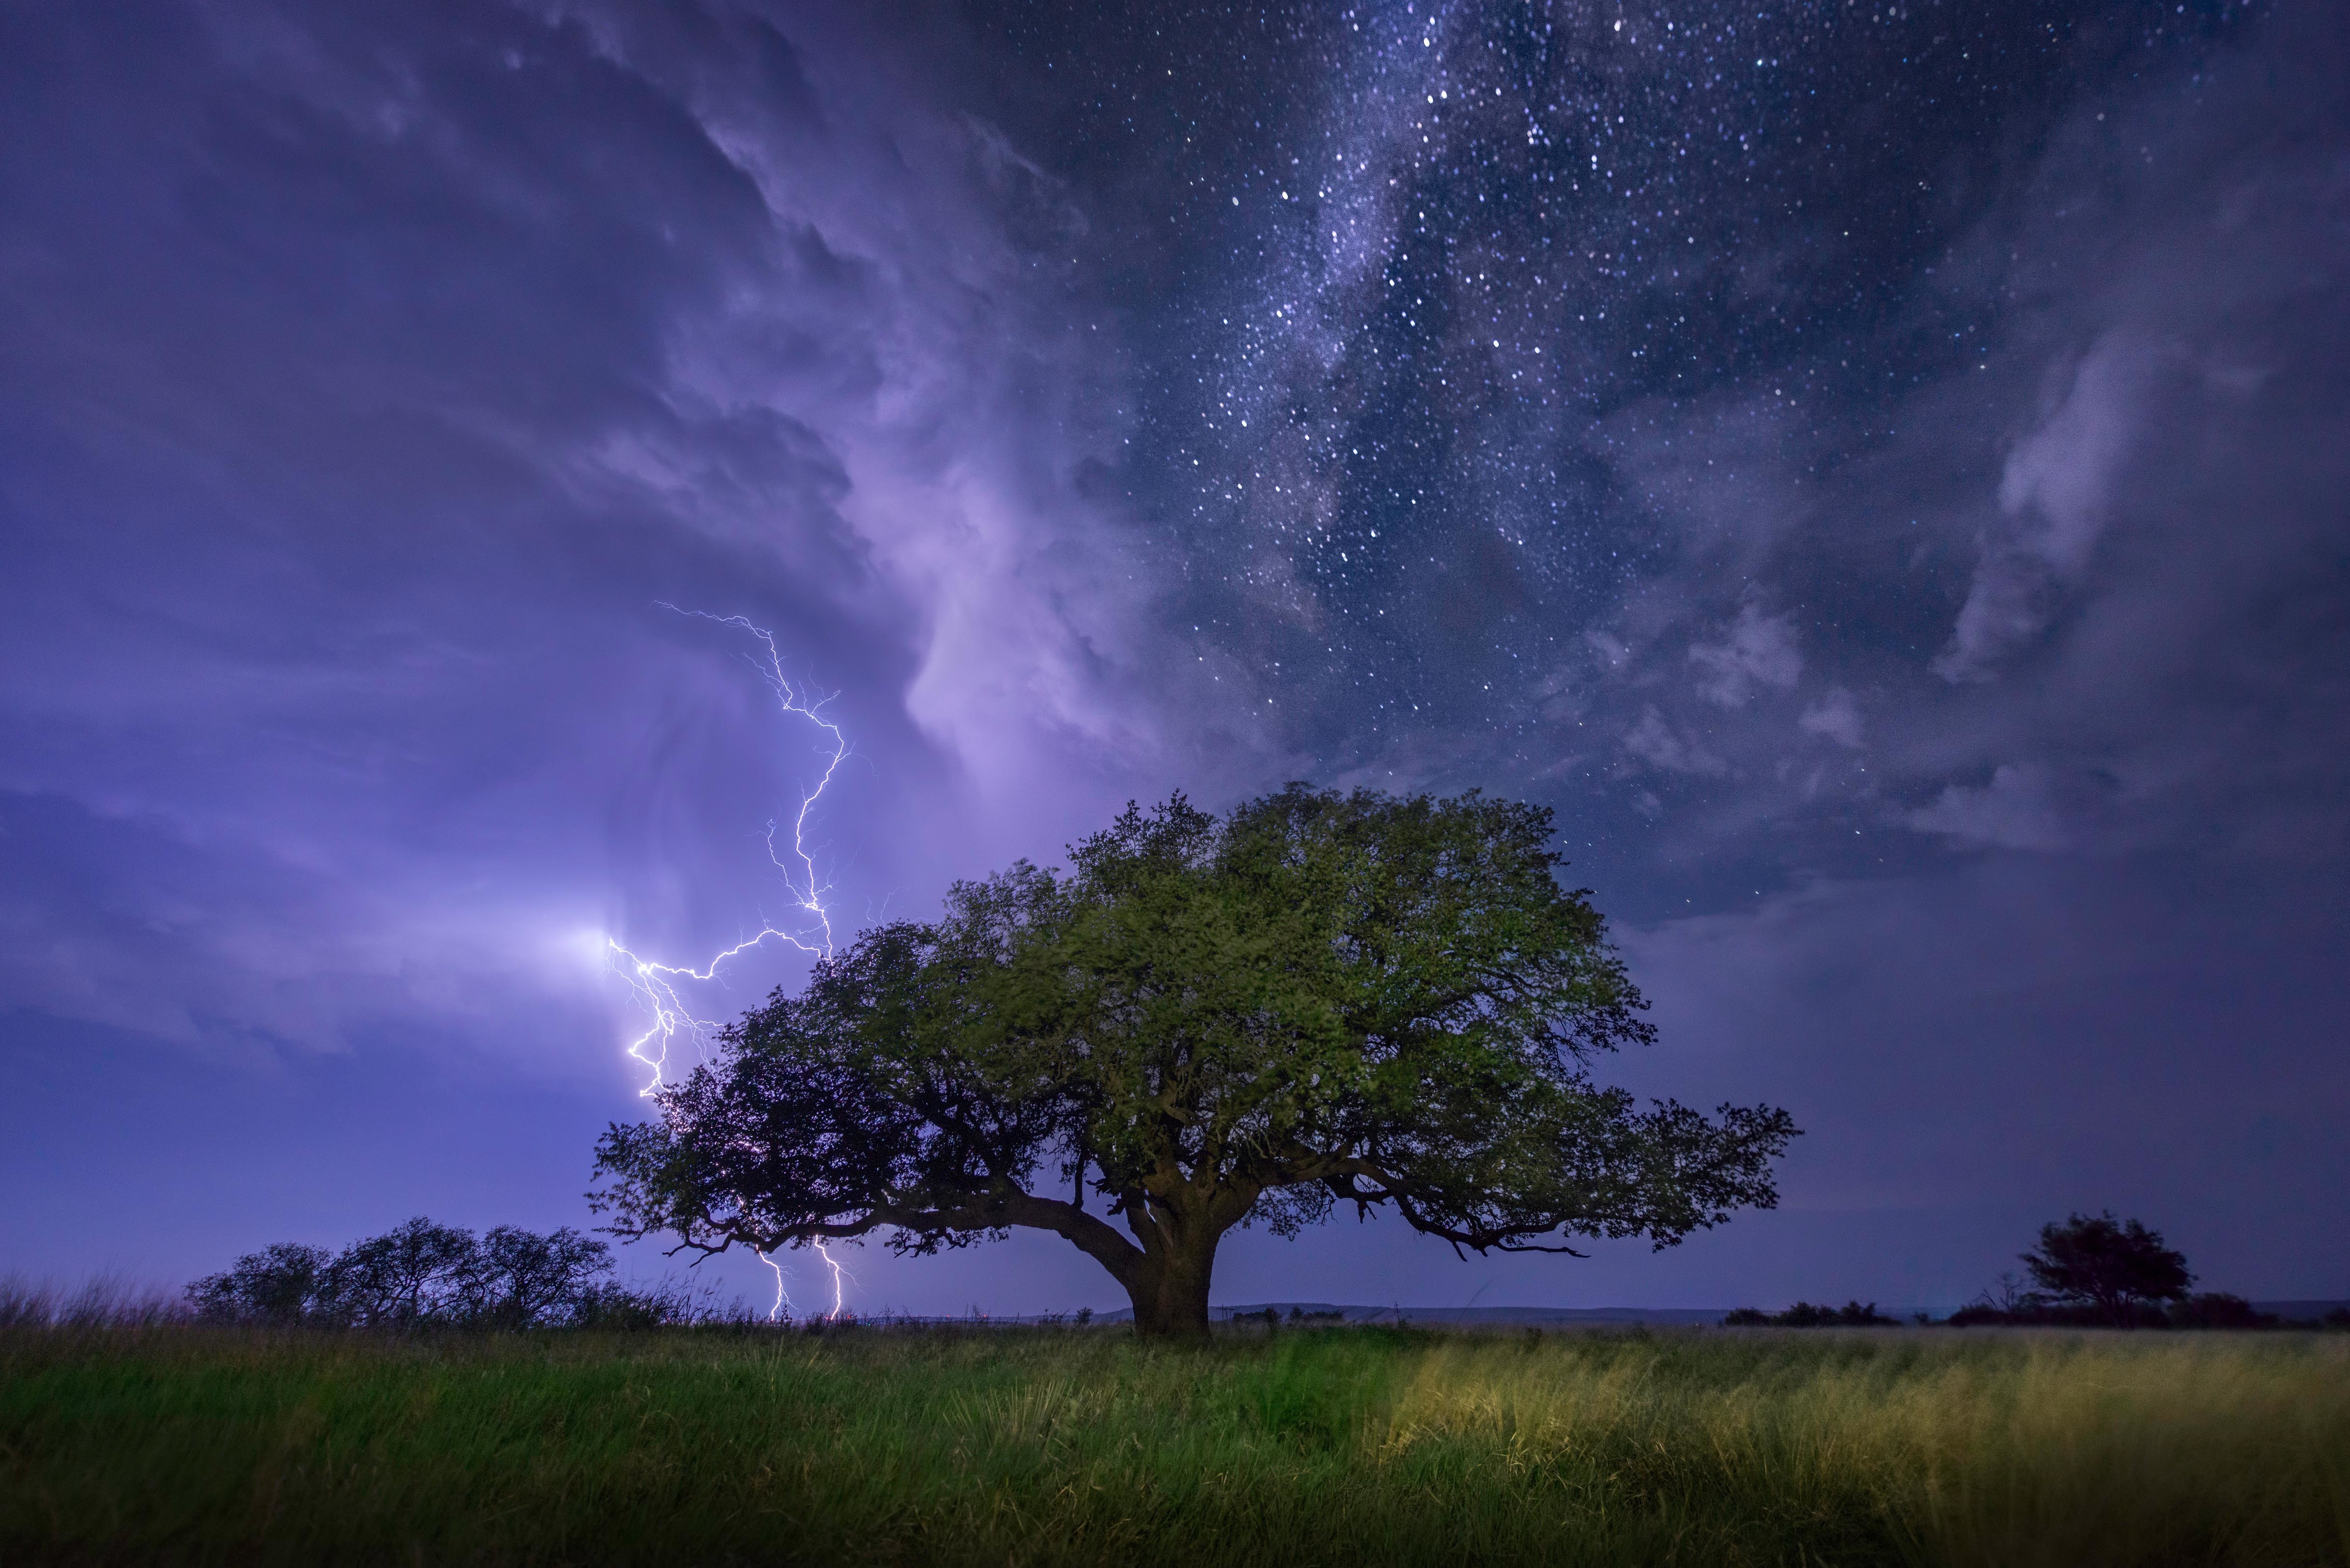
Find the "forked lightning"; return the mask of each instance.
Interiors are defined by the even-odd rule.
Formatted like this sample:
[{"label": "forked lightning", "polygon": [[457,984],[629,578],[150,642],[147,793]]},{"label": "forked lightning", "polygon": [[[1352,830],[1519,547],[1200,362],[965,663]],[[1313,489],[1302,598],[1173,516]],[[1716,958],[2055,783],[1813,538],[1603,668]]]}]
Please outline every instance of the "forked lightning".
[{"label": "forked lightning", "polygon": [[[817,750],[827,757],[820,778],[803,796],[790,822],[790,850],[779,854],[775,841],[778,824],[770,822],[765,837],[769,859],[781,873],[802,919],[795,930],[773,925],[714,954],[700,967],[664,964],[639,957],[611,937],[605,938],[609,958],[649,1017],[649,1028],[626,1048],[651,1075],[640,1095],[650,1096],[665,1085],[671,1048],[681,1033],[692,1041],[699,1055],[706,1053],[715,1023],[696,1014],[679,992],[680,984],[714,981],[721,965],[774,939],[816,959],[832,955],[835,936],[825,899],[831,888],[820,878],[806,840],[809,817],[849,753],[841,729],[822,714],[827,700],[811,701],[785,674],[773,633],[743,618],[685,609],[663,602],[660,607],[745,631],[757,639],[764,657],[750,656],[750,662],[773,691],[785,715],[807,721],[822,732]],[[827,1317],[837,1317],[845,1311],[844,1269],[819,1240],[813,1244],[831,1272],[834,1301]],[[779,1264],[764,1251],[756,1253],[775,1275],[776,1294],[769,1314],[772,1322],[792,1305]]]}]

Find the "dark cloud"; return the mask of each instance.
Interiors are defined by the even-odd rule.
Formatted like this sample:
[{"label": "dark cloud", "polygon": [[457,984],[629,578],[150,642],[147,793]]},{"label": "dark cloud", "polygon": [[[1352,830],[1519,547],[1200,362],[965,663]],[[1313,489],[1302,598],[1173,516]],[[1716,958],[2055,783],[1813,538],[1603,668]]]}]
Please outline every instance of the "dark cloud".
[{"label": "dark cloud", "polygon": [[[1068,769],[1104,778],[1159,744],[1155,703],[1118,696],[1147,639],[1125,610],[1149,593],[1075,473],[1108,430],[1087,399],[1095,376],[993,188],[1011,178],[1001,137],[967,118],[914,110],[853,37],[828,39],[831,99],[811,87],[808,58],[773,21],[736,11],[164,9],[142,18],[18,20],[9,234],[9,520],[25,572],[11,594],[9,704],[25,734],[7,784],[71,796],[318,887],[324,926],[338,888],[499,883],[468,941],[531,942],[567,899],[592,924],[619,878],[698,877],[775,807],[794,768],[714,764],[765,725],[724,641],[666,622],[657,600],[754,614],[807,679],[841,692],[870,769],[861,835],[910,810],[987,819],[909,834],[872,858],[879,889],[928,870],[946,843],[984,853],[1031,839]],[[691,763],[678,814],[712,821],[690,850],[612,820],[655,811],[644,779]]]}]

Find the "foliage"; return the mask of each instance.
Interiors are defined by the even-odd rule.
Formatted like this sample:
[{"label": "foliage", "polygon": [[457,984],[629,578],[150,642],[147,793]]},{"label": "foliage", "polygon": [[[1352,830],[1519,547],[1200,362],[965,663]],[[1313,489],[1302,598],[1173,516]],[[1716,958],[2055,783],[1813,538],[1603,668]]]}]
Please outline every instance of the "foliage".
[{"label": "foliage", "polygon": [[2026,1327],[2156,1329],[2174,1326],[2174,1315],[2158,1303],[2137,1303],[2122,1318],[2094,1305],[2054,1302],[2033,1294],[2012,1306],[2000,1308],[1979,1298],[1952,1312],[1944,1323],[1950,1327],[2007,1326]]},{"label": "foliage", "polygon": [[624,1237],[672,1233],[688,1248],[776,1247],[881,1232],[902,1252],[962,1246],[1024,1226],[1065,1236],[1128,1289],[1142,1333],[1204,1334],[1214,1249],[1232,1226],[1258,1222],[1287,1235],[1344,1204],[1385,1209],[1460,1248],[1572,1251],[1573,1238],[1646,1236],[1660,1248],[1775,1197],[1770,1165],[1795,1132],[1783,1110],[1724,1106],[1714,1119],[1669,1101],[1646,1109],[1588,1075],[1595,1057],[1652,1038],[1637,993],[1584,893],[1562,888],[1548,811],[1498,800],[1326,793],[1295,785],[1215,819],[1177,796],[1076,845],[1065,875],[1027,865],[951,890],[941,919],[879,927],[724,1033],[721,1060],[660,1094],[659,1123],[611,1128],[598,1147],[599,1202]]},{"label": "foliage", "polygon": [[1962,1304],[1944,1321],[1949,1327],[2001,1326],[2017,1325],[2041,1321],[2035,1314],[2037,1309],[2023,1309],[1998,1306],[1980,1299]]},{"label": "foliage", "polygon": [[2021,1256],[2033,1281],[2030,1286],[2012,1273],[2003,1273],[1993,1287],[1950,1315],[1951,1326],[2008,1325],[2218,1328],[2272,1327],[2278,1319],[2260,1313],[2241,1298],[2219,1292],[2190,1295],[2188,1289],[2194,1278],[2182,1254],[2167,1247],[2161,1236],[2135,1219],[2121,1223],[2107,1210],[2095,1218],[2078,1214],[2042,1226],[2037,1247]]},{"label": "foliage", "polygon": [[2167,1316],[2171,1327],[2208,1329],[2241,1329],[2277,1327],[2282,1321],[2276,1314],[2262,1313],[2241,1296],[2222,1293],[2197,1293],[2171,1304]]},{"label": "foliage", "polygon": [[628,1333],[709,1323],[746,1321],[748,1314],[737,1304],[733,1311],[713,1311],[681,1286],[669,1282],[633,1287],[605,1280],[586,1286],[575,1300],[564,1326],[583,1331]]},{"label": "foliage", "polygon": [[608,1309],[608,1297],[619,1288],[603,1280],[611,1269],[608,1246],[565,1227],[543,1235],[511,1226],[498,1226],[482,1237],[461,1277],[461,1308],[467,1320],[508,1328],[570,1320],[585,1310]]},{"label": "foliage", "polygon": [[442,1226],[419,1216],[385,1234],[354,1242],[327,1268],[325,1313],[338,1319],[363,1327],[411,1326],[432,1320],[468,1317],[474,1303],[472,1284],[476,1267],[476,1241],[471,1231]]},{"label": "foliage", "polygon": [[1899,1326],[1898,1320],[1879,1314],[1874,1302],[1864,1304],[1852,1300],[1840,1309],[1824,1303],[1815,1305],[1800,1300],[1778,1314],[1767,1314],[1753,1308],[1736,1309],[1723,1319],[1724,1326],[1840,1327]]},{"label": "foliage", "polygon": [[2116,1324],[2129,1324],[2150,1304],[2185,1298],[2193,1278],[2181,1253],[2167,1249],[2160,1235],[2134,1219],[2121,1224],[2109,1210],[2094,1218],[2077,1213],[2042,1228],[2037,1247],[2021,1256],[2036,1286],[2054,1302],[2095,1310]]},{"label": "foliage", "polygon": [[301,1243],[279,1242],[242,1257],[227,1271],[201,1279],[187,1287],[188,1303],[203,1316],[282,1324],[319,1321],[332,1314],[329,1303],[338,1293],[328,1282],[335,1257],[324,1249]]},{"label": "foliage", "polygon": [[1179,1353],[1099,1330],[517,1336],[321,1335],[257,1328],[0,1333],[0,1562],[182,1564],[346,1562],[1156,1564],[1898,1563],[1924,1568],[2093,1568],[2344,1563],[2350,1490],[2350,1339],[2327,1334],[2182,1337],[1612,1334],[1463,1335],[1358,1328],[1241,1334]]},{"label": "foliage", "polygon": [[205,1320],[261,1324],[409,1329],[432,1324],[515,1329],[573,1324],[615,1328],[690,1321],[692,1304],[673,1288],[636,1289],[612,1282],[609,1245],[566,1227],[543,1234],[511,1226],[495,1227],[482,1237],[420,1217],[380,1236],[357,1241],[338,1254],[299,1243],[276,1243],[188,1286],[187,1305]]}]

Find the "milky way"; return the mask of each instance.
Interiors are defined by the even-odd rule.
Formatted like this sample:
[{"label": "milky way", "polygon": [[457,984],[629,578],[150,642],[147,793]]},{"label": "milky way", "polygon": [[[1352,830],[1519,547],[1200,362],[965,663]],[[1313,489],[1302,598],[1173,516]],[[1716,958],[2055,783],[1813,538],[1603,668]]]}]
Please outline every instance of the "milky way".
[{"label": "milky way", "polygon": [[[2048,413],[2051,378],[2094,377],[2100,355],[2141,360],[2107,382],[2192,378],[2197,357],[2235,354],[2191,300],[2131,323],[2084,273],[2085,254],[2130,244],[2156,209],[2225,199],[2217,186],[2292,138],[2245,117],[2261,87],[2209,74],[2253,20],[2245,7],[1468,6],[1214,10],[1142,22],[1004,28],[1046,99],[1033,128],[1098,214],[1086,239],[1099,311],[1134,354],[1138,418],[1118,486],[1175,575],[1202,667],[1227,659],[1307,770],[1376,778],[1534,777],[1574,806],[1594,853],[1654,822],[1750,826],[1758,810],[1804,838],[1800,854],[1713,845],[1745,877],[1775,880],[1794,864],[1883,867],[1931,846],[1912,830],[1943,791],[2034,790],[2095,806],[2078,761],[1919,741],[1980,719],[1967,690],[2027,636],[1965,647],[1960,618],[2013,531],[2015,443]],[[2025,550],[2007,625],[2051,615],[2066,585]],[[2276,213],[2269,244],[2314,245],[2308,213]]]}]

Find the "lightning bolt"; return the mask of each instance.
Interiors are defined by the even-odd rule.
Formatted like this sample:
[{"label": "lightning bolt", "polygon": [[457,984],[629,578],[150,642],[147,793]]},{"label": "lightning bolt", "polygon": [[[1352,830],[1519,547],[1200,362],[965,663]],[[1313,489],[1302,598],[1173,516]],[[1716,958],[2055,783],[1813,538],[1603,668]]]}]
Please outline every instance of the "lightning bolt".
[{"label": "lightning bolt", "polygon": [[[773,940],[816,958],[831,957],[835,935],[826,898],[831,885],[821,878],[806,841],[809,818],[849,753],[846,735],[822,711],[831,699],[816,699],[788,679],[773,633],[741,616],[721,616],[660,602],[659,607],[745,632],[757,641],[764,654],[745,657],[771,691],[786,718],[804,719],[822,733],[817,749],[827,758],[817,784],[804,794],[790,819],[789,850],[777,849],[778,823],[770,821],[764,837],[769,860],[780,873],[802,918],[792,929],[768,923],[754,935],[715,953],[701,966],[666,964],[641,958],[607,934],[607,956],[649,1019],[648,1029],[627,1045],[627,1053],[650,1074],[639,1096],[650,1097],[664,1085],[671,1046],[684,1035],[706,1059],[711,1035],[720,1025],[697,1014],[678,990],[682,983],[712,981],[726,962]],[[828,1319],[845,1313],[844,1268],[819,1240],[812,1243],[832,1274],[833,1302]],[[775,1293],[768,1319],[775,1322],[793,1305],[780,1264],[765,1251],[753,1251],[775,1276]]]}]

